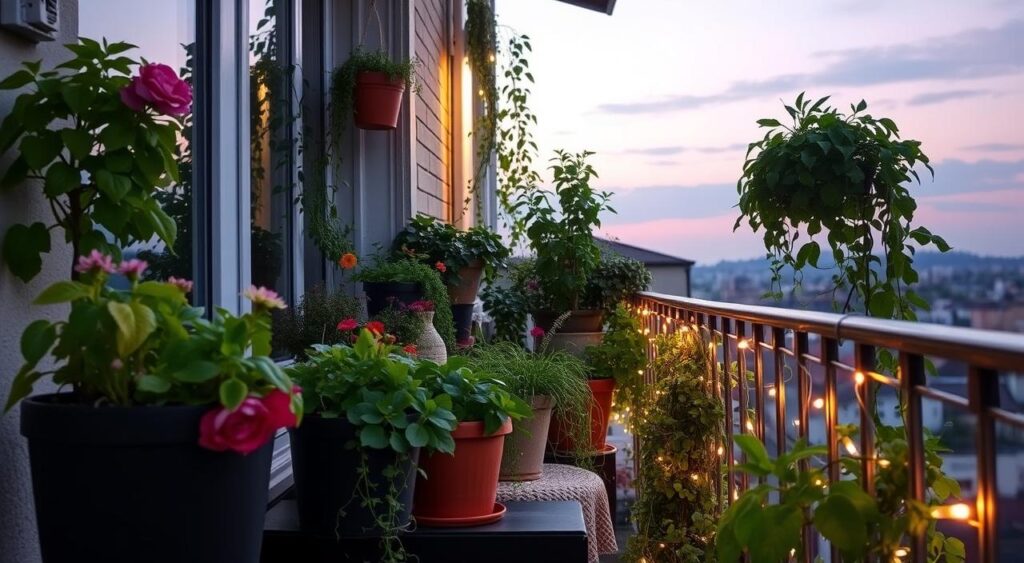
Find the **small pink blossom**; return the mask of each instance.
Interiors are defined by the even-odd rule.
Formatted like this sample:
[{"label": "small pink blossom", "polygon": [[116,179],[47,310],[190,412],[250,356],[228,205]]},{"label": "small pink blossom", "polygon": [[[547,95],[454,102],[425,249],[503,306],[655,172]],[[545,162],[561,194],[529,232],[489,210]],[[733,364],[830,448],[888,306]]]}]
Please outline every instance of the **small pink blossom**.
[{"label": "small pink blossom", "polygon": [[434,311],[435,307],[433,302],[428,300],[417,300],[408,305],[408,310],[415,312],[425,312]]},{"label": "small pink blossom", "polygon": [[123,369],[124,365],[121,359],[115,357],[111,362],[110,366],[111,370],[116,371]]},{"label": "small pink blossom", "polygon": [[531,280],[527,280],[526,285],[527,290],[532,291],[537,291],[539,288],[539,282],[535,279],[529,279]]},{"label": "small pink blossom", "polygon": [[338,323],[337,328],[340,331],[349,331],[353,330],[358,327],[358,322],[353,318],[346,318]]},{"label": "small pink blossom", "polygon": [[138,259],[130,259],[132,260],[123,261],[118,268],[118,272],[133,280],[139,279],[148,267],[148,263],[146,261]]},{"label": "small pink blossom", "polygon": [[193,289],[194,283],[189,280],[172,276],[167,279],[167,283],[175,286],[179,289],[184,293],[190,293]]},{"label": "small pink blossom", "polygon": [[94,249],[88,256],[79,256],[74,270],[79,273],[85,273],[102,271],[111,274],[115,272],[115,268],[111,257],[100,252]]},{"label": "small pink blossom", "polygon": [[545,336],[545,330],[538,326],[534,326],[530,331],[531,336],[538,338]]},{"label": "small pink blossom", "polygon": [[274,290],[261,286],[259,287],[251,286],[244,292],[244,296],[251,301],[255,307],[269,310],[272,309],[286,309],[286,304]]}]

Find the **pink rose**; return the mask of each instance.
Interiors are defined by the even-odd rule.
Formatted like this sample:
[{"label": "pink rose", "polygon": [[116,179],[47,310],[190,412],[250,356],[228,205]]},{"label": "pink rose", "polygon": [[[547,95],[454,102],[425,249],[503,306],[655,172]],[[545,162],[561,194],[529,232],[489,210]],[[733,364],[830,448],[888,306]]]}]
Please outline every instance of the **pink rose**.
[{"label": "pink rose", "polygon": [[157,63],[153,63],[140,66],[138,75],[132,78],[131,83],[120,91],[120,96],[123,103],[130,108],[136,111],[143,111],[147,104],[151,105],[160,113],[173,116],[181,116],[190,112],[193,96],[191,86],[179,77],[177,73],[169,66]]},{"label": "pink rose", "polygon": [[538,326],[534,326],[531,330],[530,332],[531,336],[538,338],[543,337],[545,333],[544,329]]},{"label": "pink rose", "polygon": [[296,416],[291,410],[291,399],[289,395],[278,390],[274,390],[261,399],[253,396],[246,398],[235,410],[219,407],[212,409],[204,414],[200,422],[199,446],[215,451],[233,451],[246,455],[258,449],[271,439],[279,428],[296,426]]}]

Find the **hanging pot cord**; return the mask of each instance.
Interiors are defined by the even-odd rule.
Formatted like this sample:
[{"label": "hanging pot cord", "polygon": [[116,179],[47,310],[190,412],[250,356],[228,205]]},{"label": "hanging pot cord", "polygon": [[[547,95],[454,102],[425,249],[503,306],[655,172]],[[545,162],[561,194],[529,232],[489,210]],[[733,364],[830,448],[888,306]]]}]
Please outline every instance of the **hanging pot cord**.
[{"label": "hanging pot cord", "polygon": [[377,6],[377,0],[370,0],[369,7],[360,38],[360,46],[364,46],[371,15],[375,17],[377,22],[380,45],[379,49],[384,51],[384,42],[383,25]]}]

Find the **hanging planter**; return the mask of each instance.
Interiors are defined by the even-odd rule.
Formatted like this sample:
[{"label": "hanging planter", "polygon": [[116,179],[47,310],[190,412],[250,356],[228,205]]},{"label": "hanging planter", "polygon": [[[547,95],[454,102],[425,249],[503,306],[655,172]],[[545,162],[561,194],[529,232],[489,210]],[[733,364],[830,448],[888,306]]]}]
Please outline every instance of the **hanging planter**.
[{"label": "hanging planter", "polygon": [[368,130],[391,130],[397,127],[405,85],[405,79],[401,77],[394,78],[383,72],[364,71],[357,74],[355,87],[354,122],[358,128]]}]

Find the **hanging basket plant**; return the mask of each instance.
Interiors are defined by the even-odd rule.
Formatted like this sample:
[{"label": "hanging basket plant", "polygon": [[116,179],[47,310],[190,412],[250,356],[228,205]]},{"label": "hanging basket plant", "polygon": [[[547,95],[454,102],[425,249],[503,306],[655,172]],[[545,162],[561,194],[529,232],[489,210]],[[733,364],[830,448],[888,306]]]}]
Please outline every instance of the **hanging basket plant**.
[{"label": "hanging basket plant", "polygon": [[364,51],[361,47],[354,50],[350,58],[333,73],[331,84],[331,116],[332,134],[337,138],[344,129],[349,115],[353,116],[355,127],[368,130],[390,130],[396,128],[405,89],[415,91],[415,70],[419,63],[416,59],[394,62],[384,50]]}]

